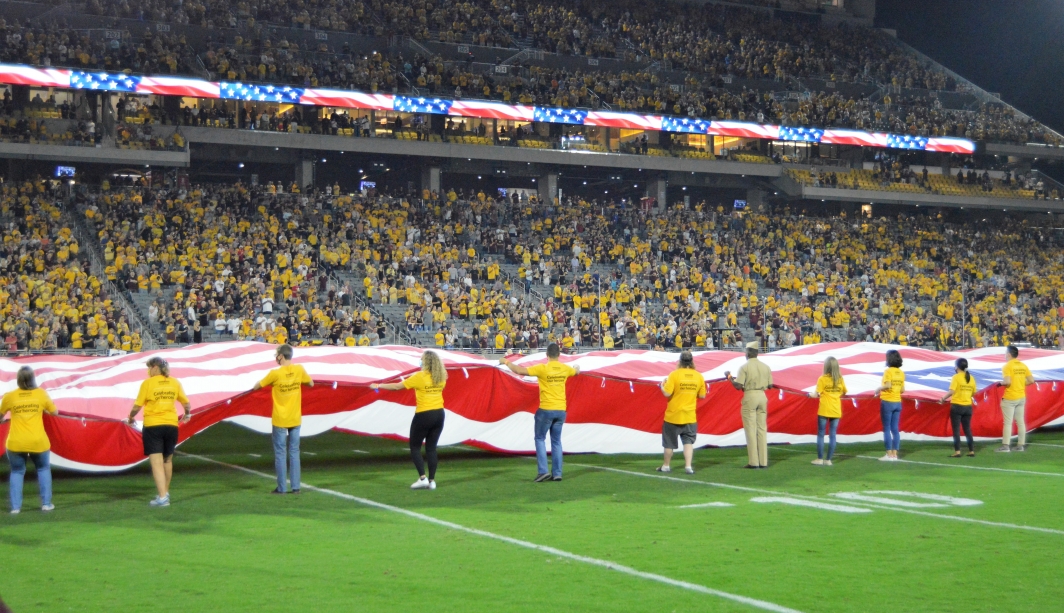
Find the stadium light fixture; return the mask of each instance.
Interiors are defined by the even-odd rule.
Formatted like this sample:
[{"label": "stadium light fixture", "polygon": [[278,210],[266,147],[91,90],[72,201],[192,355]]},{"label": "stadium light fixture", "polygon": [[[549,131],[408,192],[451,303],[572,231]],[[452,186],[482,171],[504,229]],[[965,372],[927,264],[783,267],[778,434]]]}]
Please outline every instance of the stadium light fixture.
[{"label": "stadium light fixture", "polygon": [[322,158],[321,161],[322,163],[326,163],[327,161],[327,159],[326,158]]},{"label": "stadium light fixture", "polygon": [[238,168],[244,168],[245,166],[245,164],[241,162],[241,163],[238,164]]},{"label": "stadium light fixture", "polygon": [[478,180],[482,180],[482,176],[480,175],[478,175]]}]

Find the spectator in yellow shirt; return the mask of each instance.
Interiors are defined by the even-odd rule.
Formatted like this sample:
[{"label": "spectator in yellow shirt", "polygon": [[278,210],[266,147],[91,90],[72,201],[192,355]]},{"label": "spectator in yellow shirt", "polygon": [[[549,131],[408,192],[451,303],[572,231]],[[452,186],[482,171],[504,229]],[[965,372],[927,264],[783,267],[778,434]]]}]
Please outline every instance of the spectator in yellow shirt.
[{"label": "spectator in yellow shirt", "polygon": [[1001,408],[1003,416],[1003,435],[1002,446],[995,451],[1002,452],[1009,452],[1014,420],[1016,424],[1018,435],[1017,445],[1015,450],[1021,452],[1025,451],[1026,428],[1024,419],[1026,399],[1026,386],[1033,384],[1034,380],[1028,367],[1018,360],[1018,348],[1013,345],[1009,345],[1006,350],[1008,361],[1002,368],[1002,385],[1006,388],[1001,401]]},{"label": "spectator in yellow shirt", "polygon": [[172,457],[178,441],[179,422],[174,403],[180,403],[185,410],[181,421],[187,423],[191,413],[191,405],[178,380],[170,376],[169,364],[162,358],[155,355],[147,361],[149,377],[142,384],[127,421],[132,425],[138,412],[144,410],[142,433],[144,455],[148,457],[158,495],[149,504],[154,507],[165,507],[170,505],[169,488],[172,478]]},{"label": "spectator in yellow shirt", "polygon": [[698,400],[706,397],[706,386],[704,378],[695,368],[691,351],[682,351],[677,368],[661,383],[661,391],[668,400],[663,423],[662,436],[664,455],[663,465],[655,469],[660,472],[671,472],[671,460],[675,449],[682,443],[686,474],[695,474],[692,465],[694,444],[697,436],[697,406]]},{"label": "spectator in yellow shirt", "polygon": [[963,358],[956,360],[955,367],[956,374],[952,378],[948,393],[942,397],[941,402],[951,401],[951,410],[950,415],[953,434],[954,452],[950,457],[954,458],[961,457],[960,444],[960,432],[963,427],[966,438],[969,458],[975,456],[971,424],[971,420],[973,408],[973,397],[977,387],[976,381],[968,371],[968,361]]},{"label": "spectator in yellow shirt", "polygon": [[[836,437],[838,425],[842,415],[841,399],[846,393],[846,387],[836,358],[828,357],[824,364],[823,374],[818,380],[816,390],[809,396],[813,398],[819,398],[818,419],[817,450],[818,458],[812,462],[814,465],[831,466],[836,444]],[[824,452],[824,436],[828,429],[830,440],[826,456]]]},{"label": "spectator in yellow shirt", "polygon": [[277,494],[286,494],[286,468],[290,469],[289,474],[291,487],[290,492],[296,494],[300,493],[300,436],[302,400],[302,386],[314,387],[314,382],[302,365],[292,364],[293,348],[287,344],[282,344],[276,350],[275,357],[278,367],[272,370],[259,382],[255,384],[252,391],[265,387],[270,387],[273,405],[272,420],[272,430],[277,488],[270,493]]}]

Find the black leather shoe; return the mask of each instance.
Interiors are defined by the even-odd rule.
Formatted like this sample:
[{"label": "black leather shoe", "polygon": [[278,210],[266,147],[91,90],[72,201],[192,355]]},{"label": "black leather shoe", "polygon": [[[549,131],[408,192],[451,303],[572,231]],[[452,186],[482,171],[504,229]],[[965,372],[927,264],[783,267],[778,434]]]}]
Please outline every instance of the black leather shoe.
[{"label": "black leather shoe", "polygon": [[277,488],[274,489],[274,490],[269,493],[274,494],[282,495],[286,493],[282,491]]},{"label": "black leather shoe", "polygon": [[746,465],[742,468],[749,469],[755,469],[759,468],[758,466],[754,465],[748,465],[750,464]]}]

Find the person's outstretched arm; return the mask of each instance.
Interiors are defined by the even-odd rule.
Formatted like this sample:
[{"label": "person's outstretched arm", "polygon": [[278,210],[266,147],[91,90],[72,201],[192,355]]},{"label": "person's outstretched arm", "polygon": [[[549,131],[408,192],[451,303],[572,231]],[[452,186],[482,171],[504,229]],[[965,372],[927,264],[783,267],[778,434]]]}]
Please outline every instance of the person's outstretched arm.
[{"label": "person's outstretched arm", "polygon": [[[505,358],[500,358],[499,363],[507,367],[509,370],[518,375],[524,376],[528,376],[529,372],[527,368],[519,365],[514,364],[510,362]],[[575,367],[573,368],[577,370],[577,374],[579,374],[579,369]]]}]

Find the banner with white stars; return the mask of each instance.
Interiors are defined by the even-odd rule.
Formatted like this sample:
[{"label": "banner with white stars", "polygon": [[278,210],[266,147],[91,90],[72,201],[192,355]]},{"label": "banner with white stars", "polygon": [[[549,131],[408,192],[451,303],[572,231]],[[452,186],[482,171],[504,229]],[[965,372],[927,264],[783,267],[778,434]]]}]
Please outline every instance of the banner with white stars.
[{"label": "banner with white stars", "polygon": [[421,113],[447,115],[452,105],[452,101],[438,98],[396,96],[394,99],[394,110],[399,112],[412,113]]},{"label": "banner with white stars", "polygon": [[674,117],[666,116],[662,118],[661,129],[666,132],[706,134],[711,122],[707,120],[685,117]]},{"label": "banner with white stars", "polygon": [[779,139],[785,141],[808,142],[820,142],[825,130],[820,129],[792,126],[781,126],[779,129]]},{"label": "banner with white stars", "polygon": [[299,103],[304,89],[287,86],[262,85],[228,82],[220,82],[220,98],[225,99],[235,99],[256,102],[286,103],[295,104]]},{"label": "banner with white stars", "polygon": [[537,122],[553,123],[572,124],[581,125],[585,123],[588,111],[578,109],[541,107],[536,106],[533,111],[533,120]]},{"label": "banner with white stars", "polygon": [[70,78],[70,86],[77,89],[83,89],[122,92],[135,93],[141,77],[128,75],[121,73],[115,73],[71,71]]}]

